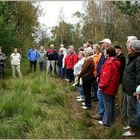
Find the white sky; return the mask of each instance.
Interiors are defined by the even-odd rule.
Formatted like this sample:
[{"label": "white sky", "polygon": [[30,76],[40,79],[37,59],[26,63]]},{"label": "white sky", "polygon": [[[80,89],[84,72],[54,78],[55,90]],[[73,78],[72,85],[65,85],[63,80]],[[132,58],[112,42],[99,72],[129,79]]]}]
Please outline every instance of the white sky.
[{"label": "white sky", "polygon": [[50,27],[54,26],[58,24],[58,18],[60,14],[60,9],[62,6],[64,13],[65,21],[69,23],[74,23],[74,18],[72,18],[72,14],[78,11],[82,11],[83,7],[82,9],[83,1],[53,1],[49,0],[51,1],[41,1],[40,4],[43,9],[43,13],[45,13],[45,15],[40,17],[39,16],[39,21],[41,24],[45,24],[47,26],[45,27]]}]

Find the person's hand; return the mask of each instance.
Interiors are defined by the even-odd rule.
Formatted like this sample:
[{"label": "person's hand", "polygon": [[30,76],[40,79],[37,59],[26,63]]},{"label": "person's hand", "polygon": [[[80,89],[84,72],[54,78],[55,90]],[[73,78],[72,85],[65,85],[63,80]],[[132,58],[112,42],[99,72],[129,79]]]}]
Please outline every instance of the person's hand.
[{"label": "person's hand", "polygon": [[99,83],[99,77],[97,77],[96,80],[97,83]]}]

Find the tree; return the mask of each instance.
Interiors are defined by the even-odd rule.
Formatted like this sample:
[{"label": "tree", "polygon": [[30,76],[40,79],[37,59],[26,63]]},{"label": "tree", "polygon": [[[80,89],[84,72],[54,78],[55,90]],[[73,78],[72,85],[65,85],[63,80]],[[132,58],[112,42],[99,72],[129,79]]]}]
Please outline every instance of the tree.
[{"label": "tree", "polygon": [[0,2],[0,31],[1,29],[0,36],[1,40],[0,41],[0,45],[2,46],[6,53],[10,53],[14,47],[20,48],[20,51],[24,53],[27,51],[28,47],[32,44],[34,40],[33,39],[32,34],[35,30],[35,28],[38,24],[37,18],[38,16],[38,7],[36,7],[30,2],[23,2],[21,1],[17,2],[3,1],[5,2]]}]

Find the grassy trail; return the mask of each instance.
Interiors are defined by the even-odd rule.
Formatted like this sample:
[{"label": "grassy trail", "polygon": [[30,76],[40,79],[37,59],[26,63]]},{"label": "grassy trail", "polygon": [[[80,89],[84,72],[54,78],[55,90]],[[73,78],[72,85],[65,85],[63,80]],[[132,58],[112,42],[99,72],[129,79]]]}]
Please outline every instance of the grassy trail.
[{"label": "grassy trail", "polygon": [[53,139],[57,138],[64,139],[81,139],[112,138],[122,138],[121,133],[122,135],[122,126],[121,121],[119,117],[115,118],[117,119],[115,126],[114,124],[111,128],[106,128],[98,124],[97,121],[92,119],[92,115],[97,111],[97,103],[93,102],[93,106],[92,110],[85,110],[87,111],[81,109],[81,103],[76,103],[75,98],[78,94],[75,88],[70,85],[70,84],[56,78],[46,77],[45,74],[35,73],[36,74],[31,74],[27,76],[23,77],[23,79],[8,79],[4,81],[0,81],[0,124],[1,122],[0,129],[0,138],[5,138],[13,139],[11,138],[41,139],[49,139],[49,138]]}]

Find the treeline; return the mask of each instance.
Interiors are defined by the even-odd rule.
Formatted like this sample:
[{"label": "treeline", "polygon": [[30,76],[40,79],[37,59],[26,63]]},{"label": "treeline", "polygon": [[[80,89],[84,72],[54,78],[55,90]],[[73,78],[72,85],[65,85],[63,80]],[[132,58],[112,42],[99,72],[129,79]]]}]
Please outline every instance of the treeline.
[{"label": "treeline", "polygon": [[128,35],[134,35],[138,37],[139,39],[140,35],[140,5],[138,1],[103,1],[99,0],[95,1],[84,1],[83,4],[84,9],[82,13],[78,11],[72,15],[77,20],[77,24],[70,24],[66,22],[64,20],[62,12],[60,12],[59,22],[58,26],[53,27],[51,31],[52,35],[51,41],[53,40],[57,47],[60,43],[64,43],[66,47],[67,46],[72,43],[75,47],[79,47],[88,39],[92,40],[95,43],[104,38],[109,38],[111,39],[113,43],[118,43],[124,45],[125,42]]},{"label": "treeline", "polygon": [[27,53],[27,49],[32,45],[34,41],[34,37],[33,35],[38,25],[38,20],[37,20],[39,13],[38,7],[33,4],[35,3],[24,1],[26,2],[22,1],[1,1],[0,4],[0,45],[3,49],[7,56],[8,55],[12,52],[14,47],[17,47],[21,53],[21,54],[25,54],[26,51]]}]

